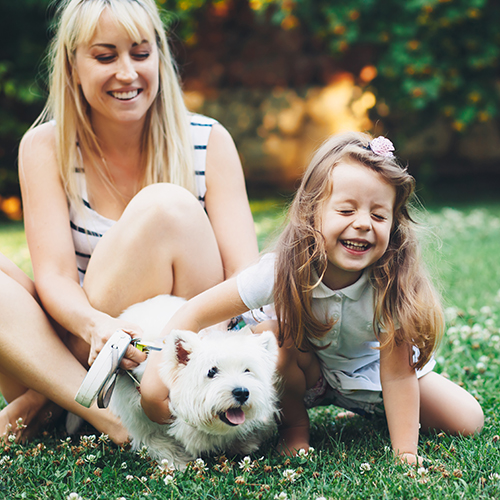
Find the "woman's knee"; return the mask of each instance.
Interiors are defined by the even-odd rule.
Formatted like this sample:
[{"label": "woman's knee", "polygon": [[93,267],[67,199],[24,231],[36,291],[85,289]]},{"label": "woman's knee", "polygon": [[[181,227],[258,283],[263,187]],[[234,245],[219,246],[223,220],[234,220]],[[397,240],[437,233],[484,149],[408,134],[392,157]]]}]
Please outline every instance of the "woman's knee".
[{"label": "woman's knee", "polygon": [[143,188],[132,200],[124,213],[124,216],[131,219],[141,226],[147,228],[151,227],[157,230],[168,229],[183,228],[199,219],[206,219],[206,215],[199,202],[192,193],[182,187],[166,183],[158,183]]}]

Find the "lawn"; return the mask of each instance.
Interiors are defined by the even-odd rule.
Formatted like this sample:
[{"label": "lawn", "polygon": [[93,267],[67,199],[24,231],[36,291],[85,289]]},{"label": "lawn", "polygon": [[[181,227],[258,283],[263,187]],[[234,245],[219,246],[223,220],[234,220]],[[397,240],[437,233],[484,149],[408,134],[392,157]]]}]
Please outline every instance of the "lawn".
[{"label": "lawn", "polygon": [[[433,206],[418,216],[422,223],[421,237],[425,247],[425,257],[441,289],[446,310],[447,331],[437,354],[438,370],[469,390],[482,404],[487,422],[481,435],[472,438],[452,437],[442,433],[421,436],[419,453],[426,458],[425,468],[417,470],[394,462],[389,448],[390,442],[385,422],[356,418],[335,422],[335,407],[311,411],[313,453],[289,459],[279,456],[273,448],[274,442],[265,443],[260,453],[250,457],[219,457],[193,463],[185,472],[174,472],[160,468],[142,453],[137,454],[111,445],[104,436],[84,436],[67,440],[60,430],[49,433],[41,439],[24,446],[13,444],[0,451],[0,498],[67,499],[229,499],[249,498],[276,499],[349,499],[384,498],[425,499],[500,498],[500,433],[498,423],[500,412],[500,303],[500,204],[453,207]],[[269,236],[282,222],[283,205],[282,201],[261,201],[252,204],[260,244],[262,248],[270,242]],[[29,272],[28,256],[21,225],[0,226],[0,250]]]}]

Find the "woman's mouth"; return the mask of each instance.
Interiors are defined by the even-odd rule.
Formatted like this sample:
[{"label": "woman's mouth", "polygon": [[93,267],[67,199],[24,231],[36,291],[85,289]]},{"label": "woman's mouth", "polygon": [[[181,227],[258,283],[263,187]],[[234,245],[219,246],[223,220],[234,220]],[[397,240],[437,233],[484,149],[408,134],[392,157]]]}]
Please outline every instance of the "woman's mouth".
[{"label": "woman's mouth", "polygon": [[123,92],[117,91],[111,91],[107,93],[118,100],[124,100],[122,101],[130,100],[134,98],[139,95],[142,91],[142,89],[136,89],[132,90]]},{"label": "woman's mouth", "polygon": [[349,250],[358,252],[362,252],[367,250],[372,246],[370,243],[351,240],[342,240],[341,243],[343,246]]}]

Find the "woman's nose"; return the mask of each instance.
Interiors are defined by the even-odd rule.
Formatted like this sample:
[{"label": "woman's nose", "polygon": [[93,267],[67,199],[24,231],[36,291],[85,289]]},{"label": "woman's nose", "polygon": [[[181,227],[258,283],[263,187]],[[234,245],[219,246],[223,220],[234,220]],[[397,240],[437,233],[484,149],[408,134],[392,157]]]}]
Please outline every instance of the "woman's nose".
[{"label": "woman's nose", "polygon": [[134,66],[133,62],[129,56],[124,56],[120,58],[118,70],[116,74],[116,78],[120,81],[127,82],[131,82],[135,80],[138,76]]}]

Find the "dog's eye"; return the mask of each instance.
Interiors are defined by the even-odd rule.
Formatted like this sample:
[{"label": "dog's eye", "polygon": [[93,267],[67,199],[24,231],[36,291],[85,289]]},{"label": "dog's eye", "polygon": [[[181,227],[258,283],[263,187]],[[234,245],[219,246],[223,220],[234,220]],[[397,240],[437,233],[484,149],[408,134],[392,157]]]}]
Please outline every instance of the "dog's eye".
[{"label": "dog's eye", "polygon": [[214,378],[215,376],[219,371],[217,367],[212,367],[208,372],[207,374],[208,378]]},{"label": "dog's eye", "polygon": [[245,373],[250,373],[250,371],[251,370],[247,369],[246,368]]}]

